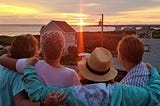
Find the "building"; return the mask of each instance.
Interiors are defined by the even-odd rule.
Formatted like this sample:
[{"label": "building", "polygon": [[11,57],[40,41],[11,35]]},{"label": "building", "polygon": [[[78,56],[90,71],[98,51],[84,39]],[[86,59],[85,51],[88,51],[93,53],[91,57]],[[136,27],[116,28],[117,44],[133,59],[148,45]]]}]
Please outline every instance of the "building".
[{"label": "building", "polygon": [[151,63],[154,67],[156,67],[160,73],[160,39],[156,39],[152,38],[154,39],[142,38],[142,39],[144,43],[144,50],[145,48],[144,59],[143,57],[144,61],[145,62]]},{"label": "building", "polygon": [[46,31],[50,30],[54,30],[52,29],[57,30],[63,31],[61,32],[64,34],[66,42],[65,53],[66,55],[68,52],[68,50],[67,50],[69,46],[77,46],[76,33],[76,31],[68,24],[64,21],[56,21],[52,20],[54,21],[49,22],[46,28],[44,25],[41,29],[40,34],[41,34]]}]

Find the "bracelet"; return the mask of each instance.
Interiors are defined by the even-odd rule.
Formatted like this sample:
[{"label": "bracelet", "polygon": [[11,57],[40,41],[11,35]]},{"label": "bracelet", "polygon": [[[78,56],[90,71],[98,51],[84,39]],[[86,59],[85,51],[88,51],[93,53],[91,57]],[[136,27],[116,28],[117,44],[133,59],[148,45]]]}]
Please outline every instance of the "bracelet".
[{"label": "bracelet", "polygon": [[45,106],[44,101],[40,101],[40,106]]}]

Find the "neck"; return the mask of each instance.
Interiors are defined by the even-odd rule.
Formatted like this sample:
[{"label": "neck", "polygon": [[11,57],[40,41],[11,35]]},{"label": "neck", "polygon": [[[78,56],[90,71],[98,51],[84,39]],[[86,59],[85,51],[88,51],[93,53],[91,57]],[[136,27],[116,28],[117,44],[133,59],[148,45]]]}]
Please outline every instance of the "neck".
[{"label": "neck", "polygon": [[45,59],[46,62],[50,65],[57,68],[62,68],[64,66],[60,64],[60,59],[53,59],[55,60],[51,59]]},{"label": "neck", "polygon": [[128,63],[124,65],[124,69],[125,68],[127,72],[132,71],[130,70],[136,66],[136,64],[130,62],[126,62]]}]

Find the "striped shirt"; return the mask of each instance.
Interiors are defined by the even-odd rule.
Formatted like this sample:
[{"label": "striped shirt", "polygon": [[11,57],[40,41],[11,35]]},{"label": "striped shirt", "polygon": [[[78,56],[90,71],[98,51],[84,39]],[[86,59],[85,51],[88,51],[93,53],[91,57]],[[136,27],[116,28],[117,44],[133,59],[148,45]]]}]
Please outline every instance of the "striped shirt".
[{"label": "striped shirt", "polygon": [[140,63],[130,70],[126,76],[120,81],[120,83],[129,85],[138,86],[146,86],[148,83],[150,75],[150,73],[147,67],[146,68],[146,64],[144,62],[140,62]]}]

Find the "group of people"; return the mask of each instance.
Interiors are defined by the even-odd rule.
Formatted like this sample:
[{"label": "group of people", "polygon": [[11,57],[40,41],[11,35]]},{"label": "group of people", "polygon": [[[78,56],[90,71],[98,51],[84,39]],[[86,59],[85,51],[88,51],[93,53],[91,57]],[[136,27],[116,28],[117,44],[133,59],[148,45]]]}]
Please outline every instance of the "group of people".
[{"label": "group of people", "polygon": [[118,73],[114,66],[112,58],[112,54],[106,48],[100,47],[95,48],[91,54],[83,57],[77,64],[79,72],[83,78],[81,78],[86,83],[81,83],[79,76],[76,71],[65,66],[60,63],[60,60],[63,54],[65,47],[65,39],[64,35],[61,31],[57,30],[56,31],[50,23],[41,29],[40,34],[40,50],[44,57],[43,61],[38,58],[39,50],[39,44],[37,40],[34,36],[30,35],[19,36],[14,39],[9,50],[8,54],[2,55],[0,58],[0,106],[58,106],[62,105],[75,106],[126,106],[130,105],[141,106],[153,106],[160,105],[160,76],[155,68],[148,64],[145,64],[142,60],[144,52],[144,45],[142,41],[135,36],[126,36],[121,39],[117,47],[119,64],[120,63],[128,73],[120,82],[115,82],[114,79]]}]

